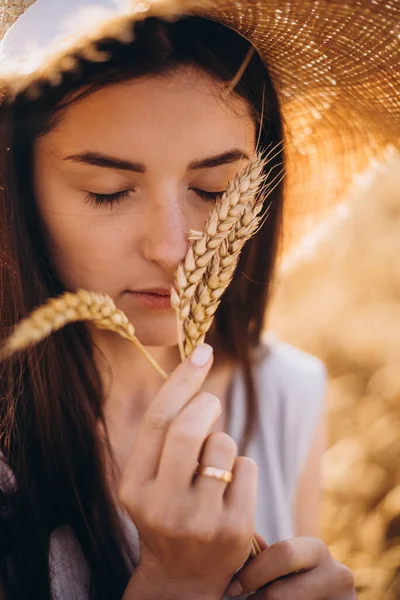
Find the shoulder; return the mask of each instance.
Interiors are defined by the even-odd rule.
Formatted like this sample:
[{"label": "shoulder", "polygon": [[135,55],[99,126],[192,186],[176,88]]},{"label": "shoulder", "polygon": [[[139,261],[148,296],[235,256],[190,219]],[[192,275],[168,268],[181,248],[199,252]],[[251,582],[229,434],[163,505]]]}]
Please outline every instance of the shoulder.
[{"label": "shoulder", "polygon": [[318,426],[323,416],[325,403],[324,401],[327,378],[325,365],[319,358],[281,341],[271,334],[267,334],[262,343],[255,353],[254,363],[255,367],[259,408],[259,416],[263,430],[269,427],[270,435],[274,435],[281,454],[282,467],[290,481],[296,481],[302,472]]},{"label": "shoulder", "polygon": [[88,600],[90,596],[90,571],[85,556],[79,543],[75,535],[69,526],[65,526],[53,531],[50,538],[49,561],[49,571],[52,594],[53,598],[64,599]]},{"label": "shoulder", "polygon": [[[326,369],[324,364],[319,358],[280,340],[273,333],[267,332],[264,336],[260,345],[254,352],[254,365],[260,376],[269,377],[273,377],[276,383],[288,390],[296,389],[296,393],[309,390],[320,386],[324,387],[326,379]],[[302,384],[299,390],[298,384]]]},{"label": "shoulder", "polygon": [[[77,600],[87,600],[89,596],[90,575],[86,560],[80,545],[69,526],[65,526],[51,533],[49,548],[49,573],[53,598],[73,598]],[[5,529],[5,522],[9,516],[1,504],[1,498],[12,494],[17,488],[17,483],[13,472],[7,462],[4,455],[0,450],[0,535]],[[0,548],[7,547],[4,540],[0,538]],[[1,594],[1,584],[0,586],[0,598]]]},{"label": "shoulder", "polygon": [[291,410],[301,406],[303,409],[312,405],[321,406],[321,401],[325,391],[327,377],[325,365],[319,358],[291,345],[281,341],[271,333],[267,333],[264,337],[261,344],[254,352],[254,357],[253,361],[258,388],[260,393],[273,390],[282,402],[290,405]]}]

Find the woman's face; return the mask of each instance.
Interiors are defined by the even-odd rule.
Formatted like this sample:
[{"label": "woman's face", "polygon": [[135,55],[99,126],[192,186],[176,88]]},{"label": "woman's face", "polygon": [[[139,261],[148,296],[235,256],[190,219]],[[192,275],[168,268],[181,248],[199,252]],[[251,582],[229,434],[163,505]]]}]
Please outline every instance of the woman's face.
[{"label": "woman's face", "polygon": [[222,100],[218,88],[220,84],[204,74],[188,67],[167,75],[134,80],[104,88],[70,106],[56,128],[36,141],[34,151],[34,188],[39,212],[44,226],[48,250],[58,275],[68,290],[82,288],[109,294],[135,326],[138,337],[145,345],[168,346],[177,344],[176,319],[167,297],[177,266],[186,254],[189,229],[201,230],[218,196],[255,150],[255,127],[245,103],[238,99]]}]

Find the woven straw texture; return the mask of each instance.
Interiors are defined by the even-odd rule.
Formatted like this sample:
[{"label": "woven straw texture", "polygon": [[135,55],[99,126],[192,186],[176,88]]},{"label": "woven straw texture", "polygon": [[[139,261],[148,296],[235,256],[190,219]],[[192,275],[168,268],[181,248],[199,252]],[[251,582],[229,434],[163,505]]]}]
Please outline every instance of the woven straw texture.
[{"label": "woven straw texture", "polygon": [[[355,175],[368,167],[372,158],[379,156],[388,144],[400,147],[400,80],[399,75],[400,53],[400,3],[396,0],[242,0],[221,0],[211,2],[207,0],[151,0],[144,2],[133,1],[130,15],[125,9],[125,23],[152,16],[171,18],[184,14],[195,14],[219,21],[238,31],[254,44],[268,66],[277,89],[283,111],[287,149],[286,212],[290,217],[287,242],[296,239],[316,223],[317,219],[344,196]],[[50,80],[60,75],[62,58],[78,49],[76,39],[70,48],[40,67],[40,72],[20,79],[2,76],[0,64],[0,82],[11,89],[16,85],[18,89],[32,85],[39,78]],[[0,38],[9,27],[35,0],[1,0],[0,5]],[[100,37],[88,26],[85,40],[87,44]],[[115,20],[115,36],[122,25],[121,17]]]}]

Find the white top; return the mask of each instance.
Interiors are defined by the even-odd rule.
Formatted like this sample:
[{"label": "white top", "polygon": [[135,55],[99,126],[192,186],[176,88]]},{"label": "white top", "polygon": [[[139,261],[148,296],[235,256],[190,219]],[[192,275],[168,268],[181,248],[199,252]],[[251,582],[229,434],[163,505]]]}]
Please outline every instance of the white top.
[{"label": "white top", "polygon": [[[260,419],[246,454],[257,462],[259,469],[259,483],[256,516],[256,531],[270,544],[294,536],[293,504],[298,478],[302,471],[316,427],[322,414],[326,375],[322,361],[280,341],[272,341],[258,348],[255,358],[255,376],[259,399]],[[67,526],[52,533],[50,551],[50,562],[51,580],[54,600],[88,600],[89,572],[79,544]],[[234,376],[231,420],[227,432],[239,443],[245,415],[245,402],[244,383],[239,370]],[[121,509],[121,516],[137,563],[139,558],[139,548],[137,530],[128,516]]]}]

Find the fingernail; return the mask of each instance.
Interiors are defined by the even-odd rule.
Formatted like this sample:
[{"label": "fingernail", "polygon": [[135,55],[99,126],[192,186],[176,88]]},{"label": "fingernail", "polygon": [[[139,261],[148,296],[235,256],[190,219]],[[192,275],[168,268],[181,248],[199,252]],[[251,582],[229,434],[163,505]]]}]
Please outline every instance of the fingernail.
[{"label": "fingernail", "polygon": [[210,345],[203,343],[198,346],[191,354],[191,361],[194,366],[198,367],[202,367],[206,365],[211,357],[213,353],[213,349]]},{"label": "fingernail", "polygon": [[241,595],[244,591],[244,589],[242,585],[239,580],[234,580],[229,586],[226,591],[226,595],[232,597],[236,597]]}]

